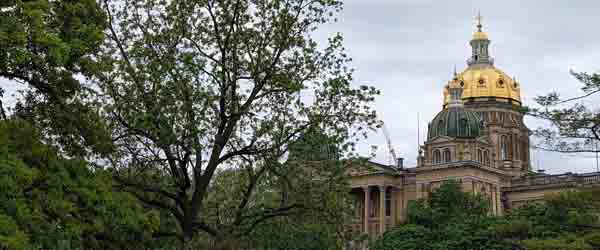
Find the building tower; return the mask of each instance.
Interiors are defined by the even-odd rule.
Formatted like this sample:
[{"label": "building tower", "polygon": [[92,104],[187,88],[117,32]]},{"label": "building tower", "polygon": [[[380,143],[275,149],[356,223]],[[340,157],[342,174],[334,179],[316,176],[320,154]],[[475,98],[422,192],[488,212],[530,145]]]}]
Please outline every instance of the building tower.
[{"label": "building tower", "polygon": [[[504,170],[514,176],[520,176],[530,171],[529,135],[530,131],[523,122],[523,114],[521,110],[520,83],[515,79],[494,66],[494,61],[489,52],[490,41],[487,34],[483,29],[480,15],[478,15],[476,29],[470,42],[472,49],[472,54],[467,61],[467,68],[463,71],[455,74],[453,78],[444,88],[443,94],[444,100],[443,109],[447,110],[451,105],[450,84],[456,84],[462,88],[461,98],[466,109],[477,113],[484,126],[484,132],[491,147],[489,155],[491,161],[489,166]],[[433,158],[428,160],[433,163]],[[424,163],[428,162],[425,158]]]}]

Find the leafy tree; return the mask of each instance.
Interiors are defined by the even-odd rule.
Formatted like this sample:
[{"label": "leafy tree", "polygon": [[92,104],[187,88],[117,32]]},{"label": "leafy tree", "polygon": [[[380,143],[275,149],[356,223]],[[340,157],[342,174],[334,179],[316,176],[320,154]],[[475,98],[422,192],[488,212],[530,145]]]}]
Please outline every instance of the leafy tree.
[{"label": "leafy tree", "polygon": [[527,110],[529,115],[549,121],[553,126],[549,128],[542,127],[534,130],[534,135],[541,139],[537,146],[542,149],[553,151],[568,153],[593,152],[599,152],[600,134],[600,113],[594,105],[586,105],[581,101],[585,100],[596,101],[600,92],[600,74],[577,73],[572,72],[572,75],[584,85],[581,88],[583,94],[572,98],[562,98],[557,92],[553,92],[545,96],[538,96],[535,100],[543,108],[531,109]]},{"label": "leafy tree", "polygon": [[[302,165],[284,166],[289,144],[310,127],[318,127],[334,140],[342,152],[348,152],[357,133],[376,124],[375,114],[368,105],[379,91],[367,86],[352,88],[352,70],[346,65],[350,60],[342,48],[342,38],[338,35],[329,39],[327,46],[320,46],[312,37],[317,27],[334,19],[334,14],[341,9],[341,1],[269,0],[264,1],[244,0],[157,1],[153,0],[129,1],[104,0],[103,5],[109,19],[109,29],[105,57],[114,68],[108,73],[97,76],[96,80],[106,105],[103,111],[110,124],[118,152],[110,158],[110,167],[114,169],[116,178],[123,187],[147,205],[169,211],[178,224],[173,232],[187,246],[200,231],[217,241],[239,238],[252,231],[256,225],[303,209],[303,205],[290,197],[281,196],[278,203],[264,203],[256,200],[261,185],[266,185],[286,168],[306,168]],[[217,174],[227,169],[234,169],[235,178],[222,180],[236,190],[228,201],[216,193],[211,194],[212,184],[218,182]],[[229,210],[225,217],[213,215],[216,210],[209,205],[209,199],[224,203]]]},{"label": "leafy tree", "polygon": [[[301,205],[302,209],[293,211],[289,216],[277,218],[257,226],[245,239],[253,249],[271,250],[298,249],[308,250],[313,249],[343,249],[345,243],[351,240],[354,235],[347,229],[347,222],[352,219],[351,201],[343,164],[337,161],[305,162],[289,162],[282,168],[277,177],[271,179],[272,183],[256,190],[263,195],[261,200],[280,202],[282,197]],[[292,166],[296,164],[310,164],[309,169],[298,166]]]},{"label": "leafy tree", "polygon": [[598,230],[600,230],[600,191],[596,189],[591,190],[572,191],[546,197],[544,202],[533,203],[514,210],[495,226],[495,230],[501,237],[515,241],[525,249],[598,249]]},{"label": "leafy tree", "polygon": [[40,142],[40,134],[27,123],[18,120],[0,122],[0,249],[150,249],[156,245],[151,244],[152,234],[156,232],[159,223],[156,212],[144,209],[127,193],[113,191],[113,185],[110,172],[99,169],[91,170],[89,164],[81,160],[61,158],[54,149]]},{"label": "leafy tree", "polygon": [[[5,0],[0,2],[0,77],[24,84],[28,87],[23,99],[15,108],[15,115],[26,120],[43,132],[45,141],[60,147],[64,152],[74,156],[82,156],[94,153],[105,153],[110,151],[110,141],[95,109],[90,106],[92,101],[87,99],[92,91],[80,82],[85,78],[104,69],[96,60],[97,54],[104,39],[103,33],[107,20],[96,0],[55,1],[45,0]],[[7,119],[9,114],[0,101],[0,119]],[[4,90],[0,87],[0,99]]]},{"label": "leafy tree", "polygon": [[416,201],[410,205],[408,213],[409,217],[407,223],[385,233],[382,237],[371,243],[370,249],[379,250],[406,249],[422,250],[453,249],[459,250],[470,249],[496,249],[500,250],[513,249],[514,244],[497,236],[491,229],[500,219],[489,215],[488,204],[483,197],[462,192],[460,184],[455,181],[448,181],[432,192],[428,198]]}]

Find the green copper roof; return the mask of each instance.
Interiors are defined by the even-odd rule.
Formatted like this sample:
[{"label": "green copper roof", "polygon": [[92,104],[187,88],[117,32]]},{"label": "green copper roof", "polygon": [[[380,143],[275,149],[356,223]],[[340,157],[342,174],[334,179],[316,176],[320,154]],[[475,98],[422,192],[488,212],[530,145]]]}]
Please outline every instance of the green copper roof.
[{"label": "green copper roof", "polygon": [[429,125],[428,140],[438,136],[446,136],[460,138],[475,138],[481,136],[482,134],[483,127],[480,116],[476,113],[465,109],[461,107],[450,107],[439,112]]}]

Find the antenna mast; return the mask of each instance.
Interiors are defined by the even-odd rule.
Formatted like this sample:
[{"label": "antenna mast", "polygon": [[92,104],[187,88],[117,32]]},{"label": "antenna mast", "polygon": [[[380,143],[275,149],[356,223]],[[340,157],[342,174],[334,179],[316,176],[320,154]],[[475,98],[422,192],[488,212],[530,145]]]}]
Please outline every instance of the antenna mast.
[{"label": "antenna mast", "polygon": [[420,114],[421,113],[417,112],[417,152],[420,157]]}]

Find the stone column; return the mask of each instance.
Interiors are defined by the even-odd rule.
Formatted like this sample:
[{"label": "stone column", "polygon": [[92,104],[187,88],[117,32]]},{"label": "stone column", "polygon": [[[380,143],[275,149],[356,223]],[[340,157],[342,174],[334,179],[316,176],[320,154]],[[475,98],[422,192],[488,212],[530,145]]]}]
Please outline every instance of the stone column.
[{"label": "stone column", "polygon": [[497,216],[502,216],[504,211],[503,212],[503,207],[502,196],[501,187],[499,183],[497,187],[496,185],[496,194],[497,202],[496,206],[497,210]]},{"label": "stone column", "polygon": [[398,203],[397,194],[398,189],[395,187],[394,187],[390,189],[391,195],[390,194],[391,199],[391,209],[390,207],[391,213],[391,226],[392,228],[395,226],[398,219],[398,206],[397,201]]},{"label": "stone column", "polygon": [[364,192],[364,216],[363,220],[364,233],[368,234],[369,232],[369,220],[370,212],[369,214],[370,198],[370,190],[368,186],[364,187],[362,187]]},{"label": "stone column", "polygon": [[386,190],[385,186],[381,185],[383,186],[377,186],[379,187],[380,203],[380,210],[379,214],[380,220],[380,225],[379,233],[382,234],[385,230],[385,196]]}]

